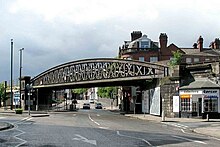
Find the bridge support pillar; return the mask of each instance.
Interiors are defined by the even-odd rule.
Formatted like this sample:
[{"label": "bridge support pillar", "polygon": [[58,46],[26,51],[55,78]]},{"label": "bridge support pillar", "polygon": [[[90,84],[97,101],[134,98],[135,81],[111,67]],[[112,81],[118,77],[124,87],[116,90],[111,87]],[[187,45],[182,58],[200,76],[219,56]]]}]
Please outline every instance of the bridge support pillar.
[{"label": "bridge support pillar", "polygon": [[37,112],[39,110],[49,110],[52,106],[52,93],[53,93],[51,89],[37,89],[36,92],[36,101],[35,99],[36,104],[36,108]]}]

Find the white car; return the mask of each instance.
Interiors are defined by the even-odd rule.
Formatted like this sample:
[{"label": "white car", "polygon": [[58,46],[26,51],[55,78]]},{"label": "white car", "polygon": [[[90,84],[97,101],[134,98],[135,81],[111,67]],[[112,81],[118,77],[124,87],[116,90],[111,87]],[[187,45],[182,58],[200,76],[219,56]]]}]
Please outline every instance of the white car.
[{"label": "white car", "polygon": [[90,103],[94,103],[94,99],[90,99],[89,101]]}]

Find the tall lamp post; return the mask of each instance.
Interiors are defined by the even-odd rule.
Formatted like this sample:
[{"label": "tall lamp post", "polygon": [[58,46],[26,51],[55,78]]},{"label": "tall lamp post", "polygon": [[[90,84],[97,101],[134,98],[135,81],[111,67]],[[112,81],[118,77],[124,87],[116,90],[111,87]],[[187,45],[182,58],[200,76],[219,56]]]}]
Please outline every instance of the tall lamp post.
[{"label": "tall lamp post", "polygon": [[20,55],[20,109],[21,107],[21,83],[22,69],[22,52],[24,49],[25,48],[21,48],[19,51]]},{"label": "tall lamp post", "polygon": [[11,39],[11,91],[10,95],[11,99],[11,111],[13,108],[13,89],[12,91],[13,85],[13,39]]}]

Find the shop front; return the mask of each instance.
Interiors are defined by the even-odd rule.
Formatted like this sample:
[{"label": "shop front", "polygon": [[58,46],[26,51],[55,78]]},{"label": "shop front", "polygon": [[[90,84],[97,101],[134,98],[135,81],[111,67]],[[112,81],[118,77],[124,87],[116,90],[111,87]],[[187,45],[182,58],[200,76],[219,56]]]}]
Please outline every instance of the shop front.
[{"label": "shop front", "polygon": [[188,117],[186,118],[193,117],[199,117],[206,118],[207,114],[209,114],[209,118],[219,118],[220,116],[220,104],[219,93],[219,89],[210,89],[212,88],[204,89],[185,89],[181,88],[179,92],[180,102],[180,113],[181,117]]}]

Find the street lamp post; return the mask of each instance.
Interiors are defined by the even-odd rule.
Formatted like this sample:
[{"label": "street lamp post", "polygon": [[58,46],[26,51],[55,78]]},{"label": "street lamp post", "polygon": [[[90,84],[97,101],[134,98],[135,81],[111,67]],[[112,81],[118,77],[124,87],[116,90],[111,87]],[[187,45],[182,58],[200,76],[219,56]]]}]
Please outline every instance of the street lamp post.
[{"label": "street lamp post", "polygon": [[11,99],[11,111],[13,108],[13,89],[12,91],[13,85],[13,39],[11,39],[11,91],[10,95]]},{"label": "street lamp post", "polygon": [[20,109],[21,107],[21,83],[22,69],[22,50],[23,52],[24,48],[22,48],[19,50],[20,54]]}]

